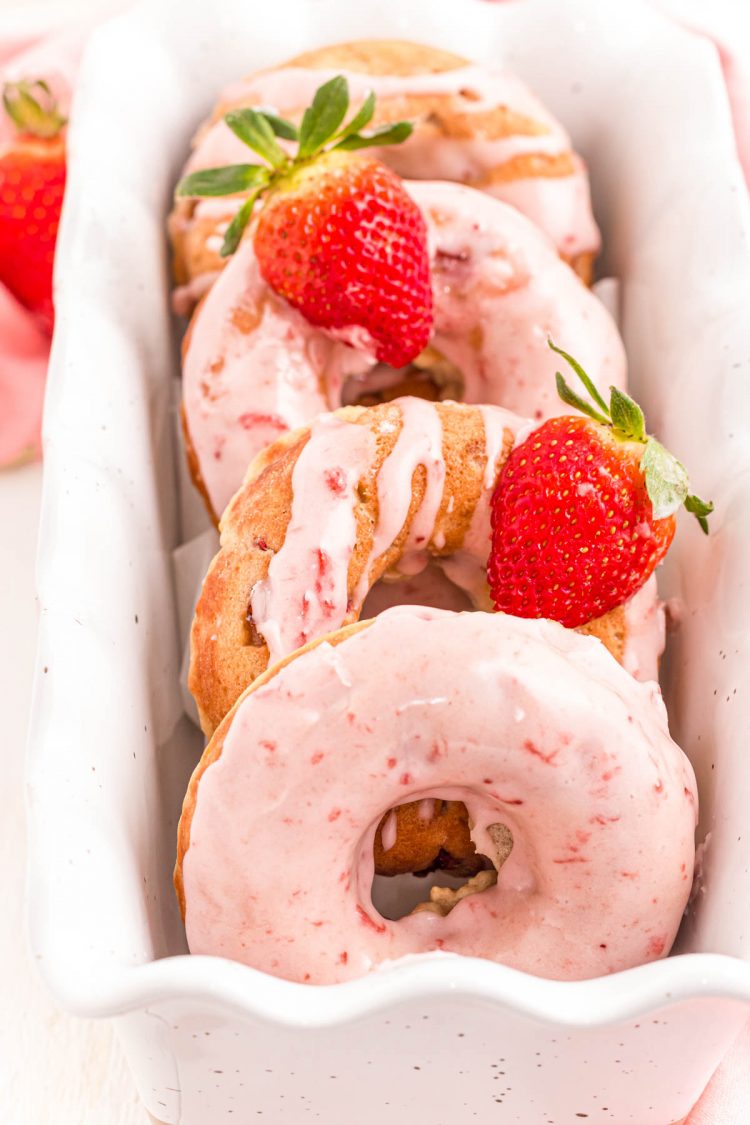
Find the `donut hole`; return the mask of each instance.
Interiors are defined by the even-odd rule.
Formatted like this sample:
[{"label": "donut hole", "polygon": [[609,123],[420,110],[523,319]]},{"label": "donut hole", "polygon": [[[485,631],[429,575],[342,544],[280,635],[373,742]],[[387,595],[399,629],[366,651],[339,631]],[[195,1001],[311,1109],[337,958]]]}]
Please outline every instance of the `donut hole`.
[{"label": "donut hole", "polygon": [[496,884],[499,869],[512,850],[513,838],[511,830],[504,824],[491,824],[487,830],[494,846],[494,859],[478,851],[472,838],[469,814],[463,802],[433,796],[393,807],[383,815],[377,828],[373,845],[374,876],[371,889],[373,907],[386,919],[395,921],[415,912],[426,911],[445,916],[466,896],[483,892]]},{"label": "donut hole", "polygon": [[383,578],[373,585],[364,601],[360,619],[374,618],[387,609],[397,605],[419,605],[459,612],[471,611],[475,608],[467,594],[452,582],[445,574],[438,564],[431,560],[423,570],[414,575],[404,576],[397,579]]},{"label": "donut hole", "polygon": [[371,892],[371,897],[374,909],[384,918],[390,921],[396,921],[425,909],[445,917],[461,899],[469,894],[481,893],[496,883],[497,871],[491,863],[489,867],[473,876],[459,877],[440,871],[436,871],[424,876],[409,874],[397,876],[374,876]]},{"label": "donut hole", "polygon": [[352,375],[346,380],[342,389],[342,406],[372,406],[382,404],[404,396],[416,397],[433,402],[448,400],[463,401],[465,387],[464,379],[459,369],[432,347],[428,347],[408,366],[397,369],[385,364],[377,364],[364,374]]}]

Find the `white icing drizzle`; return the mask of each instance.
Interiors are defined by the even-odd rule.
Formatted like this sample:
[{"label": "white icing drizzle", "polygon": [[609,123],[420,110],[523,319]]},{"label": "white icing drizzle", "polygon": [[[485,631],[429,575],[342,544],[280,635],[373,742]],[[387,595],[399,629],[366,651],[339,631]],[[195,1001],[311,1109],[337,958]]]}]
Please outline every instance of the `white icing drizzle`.
[{"label": "white icing drizzle", "polygon": [[354,596],[354,603],[359,608],[371,584],[371,570],[375,562],[392,544],[404,525],[412,498],[412,479],[419,465],[426,469],[426,486],[422,503],[413,517],[399,564],[399,573],[414,574],[423,569],[428,560],[427,548],[432,537],[442,497],[445,478],[445,464],[442,447],[442,429],[438,412],[432,404],[416,398],[399,399],[402,425],[396,443],[378,472],[378,518],[369,560]]},{"label": "white icing drizzle", "polygon": [[[284,542],[271,561],[267,575],[254,586],[250,599],[253,622],[269,646],[269,663],[273,663],[318,636],[341,626],[359,612],[372,582],[373,566],[397,539],[405,523],[412,500],[414,475],[420,465],[426,470],[425,491],[402,546],[397,573],[410,575],[420,572],[430,560],[429,546],[435,544],[435,525],[445,491],[446,470],[440,413],[434,403],[407,397],[394,403],[401,415],[401,426],[396,441],[377,472],[378,519],[368,560],[351,599],[347,598],[348,568],[356,543],[357,527],[355,513],[357,484],[376,457],[376,438],[369,426],[344,420],[334,415],[321,415],[313,424],[292,472],[292,509]],[[506,428],[513,434],[522,421],[500,407],[479,407],[484,422],[487,463],[475,518],[453,569],[450,558],[441,562],[447,575],[481,603],[484,596],[484,566],[489,542],[489,503]],[[470,558],[470,551],[478,550],[478,557]]]},{"label": "white icing drizzle", "polygon": [[418,805],[418,815],[421,820],[427,822],[431,821],[433,819],[435,812],[435,798],[423,798]]},{"label": "white icing drizzle", "polygon": [[383,825],[381,836],[381,843],[384,852],[388,852],[395,846],[397,838],[397,816],[395,810],[390,811]]},{"label": "white icing drizzle", "polygon": [[356,539],[355,494],[363,466],[374,457],[375,440],[368,427],[347,422],[333,415],[323,415],[312,424],[310,437],[295,464],[292,477],[293,497],[291,515],[283,546],[272,558],[266,578],[256,583],[251,594],[251,611],[255,625],[268,644],[270,665],[313,638],[340,626],[346,617],[348,567]]},{"label": "white icing drizzle", "polygon": [[658,681],[659,660],[665,648],[665,614],[664,605],[658,597],[656,578],[653,574],[644,585],[625,605],[625,643],[623,655],[623,666],[639,681]]}]

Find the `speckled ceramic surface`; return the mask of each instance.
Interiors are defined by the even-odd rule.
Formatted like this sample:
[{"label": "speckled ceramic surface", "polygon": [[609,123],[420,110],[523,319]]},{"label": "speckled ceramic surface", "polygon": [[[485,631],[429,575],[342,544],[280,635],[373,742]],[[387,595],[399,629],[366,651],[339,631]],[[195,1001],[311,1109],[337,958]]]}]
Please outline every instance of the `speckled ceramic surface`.
[{"label": "speckled ceramic surface", "polygon": [[[742,687],[750,662],[750,598],[745,581],[750,529],[750,363],[748,218],[716,55],[707,44],[680,31],[642,5],[544,0],[497,5],[457,0],[363,0],[357,5],[320,0],[165,1],[142,4],[95,34],[87,55],[71,138],[70,186],[58,257],[59,318],[46,420],[46,477],[38,580],[42,618],[35,712],[29,760],[32,940],[41,969],[61,1003],[77,1013],[115,1018],[148,1112],[167,1125],[320,1120],[329,1125],[500,1120],[528,1125],[575,1125],[579,1120],[664,1125],[683,1119],[750,1009],[750,879],[744,835],[750,788],[746,759],[750,713]],[[591,166],[596,208],[608,246],[602,268],[622,279],[622,322],[637,393],[664,440],[690,464],[696,487],[718,503],[711,540],[686,525],[662,578],[663,593],[681,603],[681,629],[671,640],[665,680],[674,733],[696,763],[702,802],[701,839],[710,831],[703,880],[674,957],[602,980],[560,985],[472,959],[422,957],[346,985],[318,988],[293,985],[216,958],[189,958],[170,884],[176,823],[185,781],[200,751],[198,736],[182,712],[171,552],[180,539],[170,387],[177,365],[169,306],[164,216],[191,131],[227,79],[326,41],[365,35],[408,35],[519,71],[568,125]]]}]

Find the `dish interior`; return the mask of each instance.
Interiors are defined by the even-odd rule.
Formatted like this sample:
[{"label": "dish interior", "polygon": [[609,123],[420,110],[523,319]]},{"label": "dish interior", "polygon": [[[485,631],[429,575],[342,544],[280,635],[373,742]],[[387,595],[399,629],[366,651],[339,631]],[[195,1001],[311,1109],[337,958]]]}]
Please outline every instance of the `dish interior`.
[{"label": "dish interior", "polygon": [[[258,20],[257,5],[226,0],[216,12],[201,4],[186,5],[178,52],[168,28],[170,5],[142,5],[138,18],[151,34],[135,42],[136,20],[115,21],[99,32],[86,64],[73,136],[72,196],[62,235],[57,353],[68,361],[54,369],[47,419],[48,478],[39,583],[43,613],[65,615],[71,665],[50,685],[39,672],[46,707],[34,739],[57,716],[57,747],[73,766],[52,763],[42,748],[32,753],[30,772],[35,848],[45,853],[47,903],[35,894],[32,924],[44,929],[43,915],[69,919],[72,949],[76,914],[86,916],[88,965],[139,964],[187,951],[171,883],[177,820],[187,779],[202,750],[202,737],[183,713],[178,684],[182,642],[176,618],[172,550],[202,526],[192,497],[175,502],[182,452],[175,438],[173,380],[180,363],[168,306],[169,275],[163,223],[191,134],[224,82],[317,44],[378,33],[423,39],[494,66],[506,65],[528,82],[567,126],[589,166],[605,248],[597,272],[620,280],[621,322],[636,396],[658,436],[688,464],[696,491],[717,503],[709,539],[686,517],[659,581],[662,596],[671,601],[681,624],[669,637],[663,680],[674,735],[695,764],[701,796],[701,841],[709,833],[704,882],[682,929],[678,950],[747,955],[750,944],[750,898],[746,866],[736,844],[750,799],[750,772],[745,767],[749,705],[740,687],[750,656],[750,596],[744,574],[750,492],[750,328],[744,307],[750,274],[747,218],[718,65],[712,49],[634,5],[632,24],[613,27],[593,0],[575,10],[543,0],[500,6],[464,0],[460,22],[450,2],[341,6],[328,0],[302,5],[280,0]],[[91,559],[74,574],[52,560],[52,536],[69,545],[105,518],[115,530],[97,562],[108,580],[97,583]],[[56,784],[68,797],[69,842],[54,856],[55,821],[46,816]],[[102,668],[89,685],[90,710],[71,716],[63,707],[66,690],[81,694],[73,667]],[[139,81],[112,81],[123,44],[139,57]],[[92,887],[112,886],[114,871],[118,887],[106,912],[92,910]],[[679,34],[686,65],[663,71],[663,51]],[[114,353],[121,357],[97,383],[92,367]],[[121,211],[104,206],[117,171]],[[99,318],[83,352],[81,317]],[[59,661],[60,644],[49,627],[41,638]],[[123,123],[115,138],[102,127],[114,113]],[[78,637],[70,615],[96,627]],[[86,96],[96,86],[109,90],[108,101]],[[74,884],[63,870],[67,861],[77,866]],[[73,434],[86,455],[71,456]],[[124,159],[127,149],[141,153],[137,163]],[[64,494],[74,480],[75,507]]]}]

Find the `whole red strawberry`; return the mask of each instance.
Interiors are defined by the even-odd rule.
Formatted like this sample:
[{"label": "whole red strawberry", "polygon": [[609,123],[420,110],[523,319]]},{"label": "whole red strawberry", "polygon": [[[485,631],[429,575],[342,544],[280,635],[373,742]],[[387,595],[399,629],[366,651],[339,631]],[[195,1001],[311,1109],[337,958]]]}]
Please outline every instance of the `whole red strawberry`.
[{"label": "whole red strawberry", "polygon": [[[398,367],[408,364],[426,347],[432,330],[432,295],[425,220],[397,175],[376,160],[350,154],[352,149],[398,143],[410,135],[412,127],[404,121],[367,134],[360,133],[372,118],[376,101],[371,94],[349,123],[342,126],[349,104],[347,81],[339,76],[320,87],[298,130],[288,121],[250,108],[228,113],[224,119],[234,132],[270,165],[239,165],[194,173],[177,185],[179,195],[218,195],[250,192],[227,231],[222,254],[235,251],[259,195],[268,193],[254,229],[254,246],[261,274],[270,286],[301,312],[310,323],[336,333],[345,341],[369,347],[380,361]],[[299,142],[295,158],[289,157],[275,138]]]},{"label": "whole red strawberry", "polygon": [[267,200],[260,215],[253,242],[262,275],[269,285],[299,310],[311,324],[337,331],[354,325],[365,330],[374,339],[377,359],[400,368],[421,352],[431,336],[432,300],[425,221],[418,207],[407,194],[400,179],[381,162],[342,152],[333,152],[283,178]]},{"label": "whole red strawberry", "polygon": [[35,314],[45,331],[51,333],[53,325],[52,276],[55,245],[65,184],[65,146],[63,130],[65,124],[45,82],[7,84],[3,92],[4,109],[19,131],[12,141],[0,148],[0,280],[23,305]]},{"label": "whole red strawberry", "polygon": [[569,627],[581,625],[625,602],[643,585],[667,552],[675,532],[675,511],[684,503],[707,531],[706,518],[713,506],[688,495],[688,478],[683,466],[646,431],[642,409],[626,395],[612,387],[609,407],[584,372],[566,353],[554,348],[570,362],[594,399],[594,407],[573,392],[558,373],[558,389],[563,400],[589,416],[564,416],[545,422],[511,452],[497,484],[492,503],[492,543],[487,576],[496,609],[518,616],[551,618]]}]

